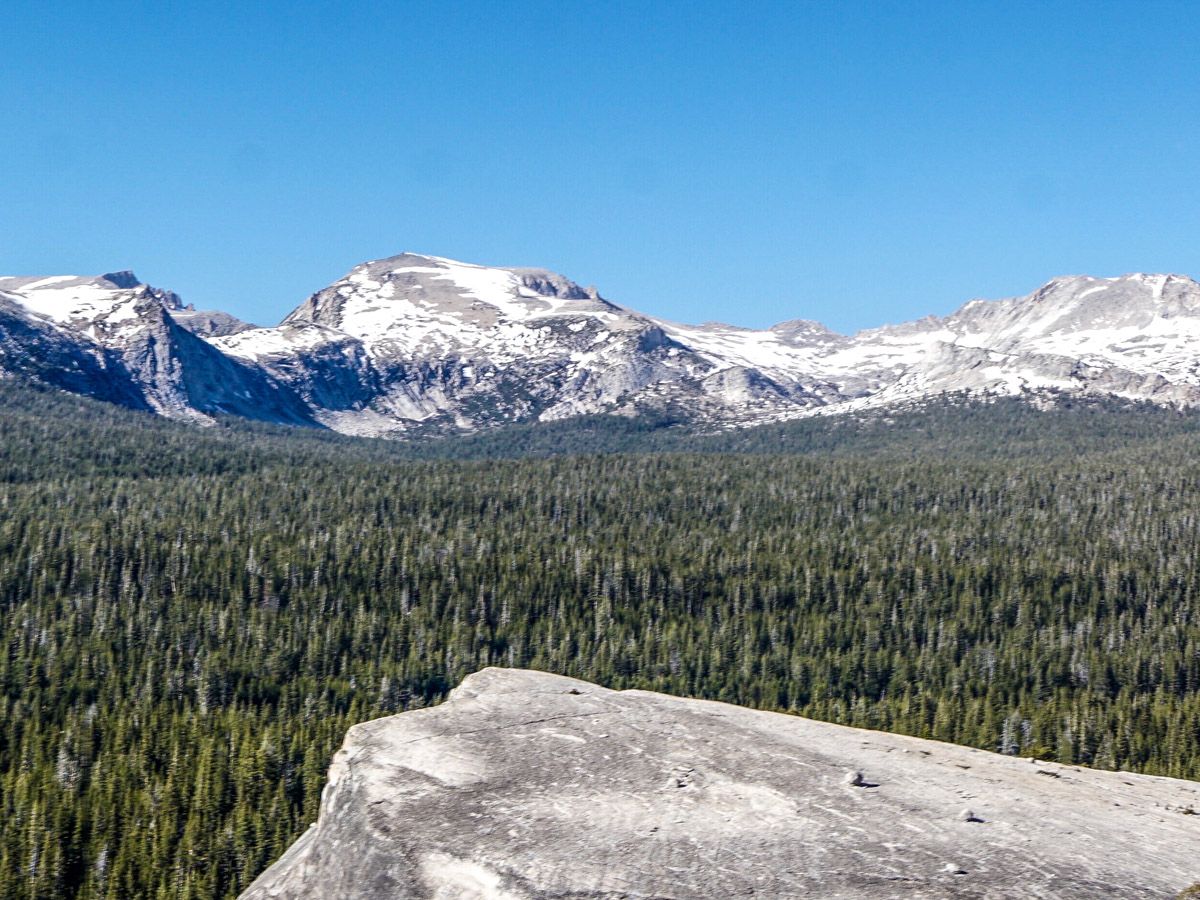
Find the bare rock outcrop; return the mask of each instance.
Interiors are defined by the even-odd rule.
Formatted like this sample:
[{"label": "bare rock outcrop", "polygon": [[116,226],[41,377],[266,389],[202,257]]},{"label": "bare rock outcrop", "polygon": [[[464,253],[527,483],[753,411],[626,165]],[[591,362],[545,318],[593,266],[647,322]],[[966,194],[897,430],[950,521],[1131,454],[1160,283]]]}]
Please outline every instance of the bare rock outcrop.
[{"label": "bare rock outcrop", "polygon": [[941,743],[641,691],[616,692],[572,679],[532,671],[488,669],[468,677],[444,704],[354,726],[334,759],[318,822],[243,894],[243,900],[275,898],[402,898],[1057,897],[1171,897],[1200,878],[1200,783],[1037,762]]}]

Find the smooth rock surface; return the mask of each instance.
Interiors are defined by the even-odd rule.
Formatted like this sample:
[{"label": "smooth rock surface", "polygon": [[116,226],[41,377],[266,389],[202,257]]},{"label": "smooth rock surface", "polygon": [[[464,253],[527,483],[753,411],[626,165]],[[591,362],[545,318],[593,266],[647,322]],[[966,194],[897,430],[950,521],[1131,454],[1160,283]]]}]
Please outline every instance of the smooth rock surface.
[{"label": "smooth rock surface", "polygon": [[243,894],[244,900],[288,898],[1112,897],[1170,897],[1200,879],[1200,814],[1200,783],[1078,768],[713,703],[638,691],[615,692],[573,679],[525,670],[487,669],[467,678],[443,705],[354,726],[332,764],[318,822]]}]

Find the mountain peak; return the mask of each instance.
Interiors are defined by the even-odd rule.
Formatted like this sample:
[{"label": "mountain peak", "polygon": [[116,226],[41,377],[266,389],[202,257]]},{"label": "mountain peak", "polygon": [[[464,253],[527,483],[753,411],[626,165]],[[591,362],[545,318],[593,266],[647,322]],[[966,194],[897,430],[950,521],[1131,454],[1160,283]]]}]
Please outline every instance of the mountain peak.
[{"label": "mountain peak", "polygon": [[352,272],[363,271],[379,274],[416,267],[429,268],[445,268],[449,266],[470,266],[471,264],[425,254],[408,251],[402,251],[401,253],[379,259],[366,261],[353,268]]},{"label": "mountain peak", "polygon": [[106,281],[118,288],[125,289],[133,289],[143,284],[131,270],[122,270],[120,271],[106,273],[100,276],[100,280]]},{"label": "mountain peak", "polygon": [[542,296],[564,299],[602,300],[595,287],[583,287],[562,275],[546,268],[517,266],[492,266],[466,262],[454,259],[409,251],[404,251],[397,255],[363,263],[356,267],[351,274],[360,273],[376,276],[428,270],[444,270],[447,274],[443,276],[435,272],[433,276],[459,281],[454,274],[461,273],[475,286],[479,280],[470,273],[510,273],[516,277],[521,285]]},{"label": "mountain peak", "polygon": [[794,336],[825,337],[838,337],[839,335],[820,322],[814,320],[800,319],[791,319],[771,325],[769,330],[778,334]]},{"label": "mountain peak", "polygon": [[1186,287],[1190,285],[1197,286],[1197,282],[1189,276],[1177,273],[1158,273],[1133,272],[1115,276],[1102,277],[1083,274],[1055,276],[1035,291],[1030,296],[1035,298],[1058,291],[1076,292],[1090,290],[1098,294],[1101,290],[1149,288],[1158,297],[1166,285],[1174,284]]},{"label": "mountain peak", "polygon": [[160,308],[173,312],[183,308],[182,299],[173,292],[152,287],[143,283],[129,270],[90,276],[67,275],[10,277],[0,278],[0,290],[6,291],[30,312],[63,324],[95,324],[103,322],[109,327],[120,321],[123,330],[129,330],[144,312]]},{"label": "mountain peak", "polygon": [[336,329],[361,340],[387,339],[391,344],[426,348],[489,344],[495,340],[495,331],[501,324],[526,323],[539,318],[576,315],[617,314],[623,311],[603,300],[594,288],[585,288],[557,273],[539,268],[486,266],[406,251],[391,257],[365,262],[353,268],[344,278],[311,297],[284,320],[285,326],[311,322]]}]

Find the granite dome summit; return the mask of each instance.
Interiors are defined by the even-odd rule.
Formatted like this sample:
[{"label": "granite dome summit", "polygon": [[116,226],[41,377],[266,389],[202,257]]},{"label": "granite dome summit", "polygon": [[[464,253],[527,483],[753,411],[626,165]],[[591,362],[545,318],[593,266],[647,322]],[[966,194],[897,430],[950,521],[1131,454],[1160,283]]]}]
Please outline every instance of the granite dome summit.
[{"label": "granite dome summit", "polygon": [[366,435],[402,435],[416,428],[470,431],[512,422],[550,420],[592,413],[640,414],[664,411],[713,426],[751,424],[900,404],[938,395],[986,396],[1054,393],[1120,397],[1182,407],[1200,404],[1200,284],[1185,275],[1072,276],[1054,279],[1030,295],[994,301],[972,300],[952,314],[842,335],[800,318],[759,330],[718,323],[684,325],[618,306],[591,288],[544,269],[481,266],[433,256],[405,253],[364,263],[303,302],[276,327],[254,327],[224,313],[192,310],[174,293],[142,284],[128,271],[99,276],[0,277],[0,371],[173,418],[205,422],[219,413]]},{"label": "granite dome summit", "polygon": [[1075,898],[1172,896],[1196,879],[1200,834],[1191,813],[1200,799],[1196,782],[1039,762],[944,743],[644,691],[612,691],[581,680],[536,671],[492,668],[467,677],[442,705],[354,725],[333,762],[317,822],[243,893],[242,900],[321,898],[489,898],[495,900],[773,897]]}]

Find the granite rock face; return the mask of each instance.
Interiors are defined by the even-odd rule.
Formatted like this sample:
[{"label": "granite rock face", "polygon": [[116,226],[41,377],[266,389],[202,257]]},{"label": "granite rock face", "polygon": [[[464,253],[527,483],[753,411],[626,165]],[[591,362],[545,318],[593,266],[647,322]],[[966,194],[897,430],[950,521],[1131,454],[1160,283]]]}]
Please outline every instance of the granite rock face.
[{"label": "granite rock face", "polygon": [[131,272],[123,271],[93,277],[65,276],[0,278],[0,377],[11,375],[171,418],[207,423],[219,414],[298,425],[316,425],[304,401],[260,367],[226,355],[204,338],[252,327],[220,312],[200,312],[185,306],[175,293],[143,284]]},{"label": "granite rock face", "polygon": [[1200,802],[1200,783],[1038,762],[924,740],[641,691],[616,692],[572,679],[532,671],[488,669],[468,677],[443,705],[357,725],[333,761],[318,822],[243,894],[243,900],[275,898],[403,898],[1056,897],[1170,897],[1200,879]]}]

